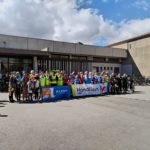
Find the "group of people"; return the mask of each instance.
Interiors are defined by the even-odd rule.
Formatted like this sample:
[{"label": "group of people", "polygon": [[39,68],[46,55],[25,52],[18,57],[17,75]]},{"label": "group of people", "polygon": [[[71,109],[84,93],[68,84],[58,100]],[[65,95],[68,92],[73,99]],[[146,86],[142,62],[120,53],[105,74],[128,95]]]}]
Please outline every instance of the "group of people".
[{"label": "group of people", "polygon": [[67,74],[63,71],[54,70],[49,72],[47,71],[43,72],[41,71],[37,73],[33,70],[28,74],[24,72],[21,76],[19,72],[12,72],[9,79],[9,89],[8,87],[9,94],[9,98],[10,102],[15,102],[14,98],[14,94],[16,99],[19,102],[21,102],[21,98],[23,102],[36,100],[40,102],[42,99],[42,92],[41,87],[46,86],[59,86],[77,84],[87,84],[108,83],[108,93],[113,94],[117,94],[125,92],[129,89],[133,90],[133,81],[132,77],[125,74],[122,75],[118,74],[113,74],[115,73],[109,74],[110,73],[104,71],[100,73],[95,72],[91,72],[85,71],[84,73],[82,72],[73,72],[69,74]]}]

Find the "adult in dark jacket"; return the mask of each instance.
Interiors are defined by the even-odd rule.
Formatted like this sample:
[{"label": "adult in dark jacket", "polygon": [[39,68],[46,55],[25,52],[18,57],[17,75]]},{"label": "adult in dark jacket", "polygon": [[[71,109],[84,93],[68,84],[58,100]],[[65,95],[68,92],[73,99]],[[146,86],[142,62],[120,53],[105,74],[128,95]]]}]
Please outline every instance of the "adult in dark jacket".
[{"label": "adult in dark jacket", "polygon": [[19,72],[16,73],[15,84],[16,88],[15,89],[16,98],[18,102],[20,102],[21,96],[21,77],[19,73]]},{"label": "adult in dark jacket", "polygon": [[125,73],[122,77],[122,82],[123,90],[126,94],[127,91],[128,85],[127,75]]}]

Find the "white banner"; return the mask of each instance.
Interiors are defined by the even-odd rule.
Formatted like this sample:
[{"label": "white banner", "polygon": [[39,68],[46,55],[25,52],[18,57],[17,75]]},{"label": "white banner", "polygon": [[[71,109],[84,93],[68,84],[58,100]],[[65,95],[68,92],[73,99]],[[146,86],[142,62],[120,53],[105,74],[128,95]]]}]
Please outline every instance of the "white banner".
[{"label": "white banner", "polygon": [[100,86],[100,91],[101,93],[99,94],[103,94],[108,92],[108,83],[102,83],[98,85]]},{"label": "white banner", "polygon": [[103,83],[105,84],[78,84],[74,85],[74,93],[75,95],[73,96],[79,96],[94,95],[99,95],[103,93],[106,93],[107,91],[107,83]]}]

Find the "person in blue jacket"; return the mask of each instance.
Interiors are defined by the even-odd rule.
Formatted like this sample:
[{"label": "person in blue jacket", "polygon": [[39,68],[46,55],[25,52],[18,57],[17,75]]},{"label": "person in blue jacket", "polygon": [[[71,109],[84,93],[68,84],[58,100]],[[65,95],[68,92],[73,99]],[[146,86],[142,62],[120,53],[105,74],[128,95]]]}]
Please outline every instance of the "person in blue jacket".
[{"label": "person in blue jacket", "polygon": [[84,73],[84,83],[86,84],[90,84],[91,82],[91,78],[89,78],[89,75],[87,71]]},{"label": "person in blue jacket", "polygon": [[80,79],[78,75],[76,75],[74,80],[74,84],[80,84]]}]

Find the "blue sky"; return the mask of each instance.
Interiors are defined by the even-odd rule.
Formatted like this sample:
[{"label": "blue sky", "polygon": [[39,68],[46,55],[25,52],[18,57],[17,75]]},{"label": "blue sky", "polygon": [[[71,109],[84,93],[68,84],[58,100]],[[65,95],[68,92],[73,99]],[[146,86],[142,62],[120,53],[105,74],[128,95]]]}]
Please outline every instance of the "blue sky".
[{"label": "blue sky", "polygon": [[69,42],[81,42],[85,44],[103,45],[107,45],[143,34],[150,32],[150,0],[0,0],[0,34],[14,35],[41,38],[52,40],[62,41]]},{"label": "blue sky", "polygon": [[88,3],[82,3],[81,7],[84,8],[90,8],[97,9],[101,15],[102,13],[104,17],[104,18],[117,22],[119,22],[123,20],[140,19],[142,19],[150,17],[150,0],[92,0]]},{"label": "blue sky", "polygon": [[[97,9],[99,15],[103,15],[104,19],[107,20],[114,22],[115,24],[119,23],[123,21],[125,22],[129,22],[133,20],[140,20],[149,19],[150,17],[150,0],[91,0],[81,3],[80,9],[81,8],[90,8]],[[100,42],[94,43],[97,45],[106,45],[108,44],[107,39],[107,37],[103,36],[101,37],[100,38]],[[143,33],[150,32],[150,28],[148,31],[143,31]],[[134,37],[134,35],[133,36],[129,36],[129,38]],[[139,34],[137,34],[138,35],[142,34],[142,32]],[[124,37],[123,41],[125,39]],[[144,26],[144,23],[143,24]],[[136,36],[136,33],[135,35]]]}]

